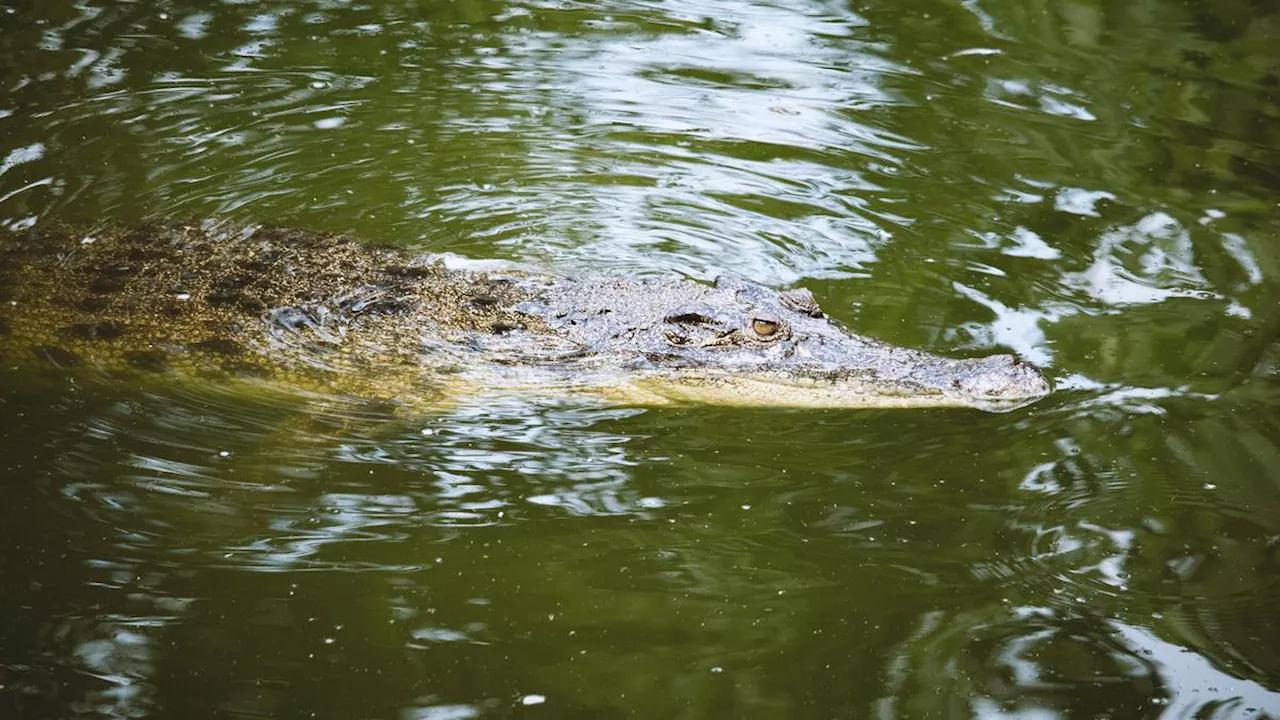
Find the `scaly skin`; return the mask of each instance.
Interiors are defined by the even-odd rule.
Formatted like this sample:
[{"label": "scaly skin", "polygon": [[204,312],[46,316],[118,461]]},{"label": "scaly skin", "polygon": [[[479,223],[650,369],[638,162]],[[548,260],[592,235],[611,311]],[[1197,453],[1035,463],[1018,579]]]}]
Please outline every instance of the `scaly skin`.
[{"label": "scaly skin", "polygon": [[246,376],[308,390],[389,400],[412,405],[437,403],[459,394],[501,389],[591,393],[627,403],[656,404],[675,402],[802,407],[901,407],[964,406],[1001,411],[1032,403],[1050,391],[1039,371],[1009,356],[957,361],[860,337],[827,318],[807,290],[777,291],[741,279],[722,279],[713,287],[682,279],[568,278],[510,270],[491,272],[449,269],[406,253],[303,230],[266,227],[227,231],[200,224],[164,223],[133,227],[105,224],[92,227],[45,223],[32,230],[0,234],[0,356],[12,363],[35,362],[123,374],[175,373],[181,376]]}]

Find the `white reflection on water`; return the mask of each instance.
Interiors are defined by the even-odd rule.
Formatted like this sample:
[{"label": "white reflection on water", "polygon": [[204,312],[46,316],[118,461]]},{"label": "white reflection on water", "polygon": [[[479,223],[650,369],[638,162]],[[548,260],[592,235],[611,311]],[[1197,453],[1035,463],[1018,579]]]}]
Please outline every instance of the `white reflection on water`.
[{"label": "white reflection on water", "polygon": [[[404,709],[400,716],[404,720],[469,720],[480,716],[484,713],[481,708],[472,705],[450,704],[424,704],[423,706]],[[433,698],[424,698],[420,701],[430,703]]]},{"label": "white reflection on water", "polygon": [[[1156,211],[1102,233],[1092,248],[1087,269],[1059,273],[1056,291],[1033,304],[1012,306],[972,285],[953,280],[954,292],[988,309],[995,318],[988,321],[971,321],[943,333],[948,338],[974,348],[1008,347],[1022,357],[1047,368],[1057,361],[1057,336],[1070,337],[1066,331],[1048,332],[1048,328],[1070,318],[1123,315],[1143,306],[1157,306],[1171,301],[1201,303],[1207,317],[1252,319],[1253,312],[1238,295],[1261,284],[1263,277],[1258,260],[1249,247],[1228,233],[1221,236],[1220,248],[1243,269],[1242,279],[1231,287],[1221,287],[1205,276],[1189,231],[1168,213]],[[1090,404],[1135,406],[1138,412],[1160,412],[1158,406],[1135,401],[1180,396],[1214,400],[1218,395],[1193,392],[1189,386],[1154,388],[1099,382],[1077,371],[1056,384],[1058,388],[1109,392],[1093,397]],[[1015,244],[1002,250],[1005,255],[1041,260],[1061,260],[1059,251],[1018,227],[1011,236]],[[1001,246],[1000,238],[989,233],[976,235],[988,249]],[[1124,348],[1127,336],[1110,336],[1107,341]]]},{"label": "white reflection on water", "polygon": [[1149,629],[1114,621],[1109,624],[1123,639],[1127,646],[1149,657],[1165,681],[1170,693],[1161,717],[1180,718],[1245,718],[1264,717],[1270,713],[1280,713],[1280,693],[1270,690],[1251,680],[1239,678],[1224,672],[1196,651],[1161,639]]},{"label": "white reflection on water", "polygon": [[36,160],[42,157],[45,152],[45,147],[40,143],[35,143],[15,149],[9,152],[0,163],[0,175],[2,175],[15,166]]},{"label": "white reflection on water", "polygon": [[1163,212],[1155,212],[1140,219],[1134,225],[1106,233],[1098,240],[1092,265],[1084,272],[1063,274],[1064,285],[1080,290],[1093,300],[1115,307],[1137,304],[1151,304],[1178,297],[1185,297],[1221,301],[1223,296],[1209,289],[1209,283],[1196,264],[1190,234],[1174,218]]},{"label": "white reflection on water", "polygon": [[61,629],[65,632],[83,636],[72,648],[69,659],[77,665],[76,669],[87,677],[88,686],[74,705],[77,712],[107,717],[146,717],[154,706],[156,687],[150,682],[156,670],[156,649],[148,633],[155,631],[147,627],[168,623],[135,618],[120,621],[107,620],[99,623],[70,622]]},{"label": "white reflection on water", "polygon": [[1010,308],[998,300],[978,290],[957,282],[952,285],[956,292],[991,310],[996,315],[995,319],[986,324],[972,323],[964,328],[984,347],[996,345],[1010,348],[1023,358],[1040,366],[1048,366],[1052,361],[1053,353],[1042,327],[1042,322],[1056,320],[1042,310],[1027,308]]},{"label": "white reflection on water", "polygon": [[86,429],[56,462],[62,479],[56,491],[87,513],[121,530],[119,550],[187,556],[198,551],[210,567],[234,566],[273,572],[312,569],[409,571],[418,565],[365,557],[358,545],[401,541],[427,528],[452,531],[514,523],[547,515],[648,517],[667,505],[663,498],[646,495],[632,483],[631,469],[642,461],[627,450],[633,437],[608,431],[607,424],[638,415],[643,410],[499,396],[480,398],[428,419],[374,418],[326,407],[336,418],[306,420],[279,415],[290,408],[281,397],[262,405],[216,391],[177,398],[158,392],[136,402],[115,404],[85,422]]},{"label": "white reflection on water", "polygon": [[1118,620],[1108,620],[1032,606],[980,608],[956,613],[940,611],[922,614],[915,630],[892,654],[885,671],[888,693],[874,705],[879,718],[954,715],[959,701],[974,717],[1027,720],[1080,717],[1254,718],[1280,710],[1280,695],[1253,681],[1228,674],[1193,650],[1162,639],[1149,630]]},{"label": "white reflection on water", "polygon": [[433,216],[491,217],[519,230],[522,218],[537,217],[544,230],[534,239],[523,231],[500,242],[553,254],[558,265],[596,267],[605,255],[616,270],[669,268],[708,279],[727,269],[780,285],[806,277],[848,277],[875,260],[875,246],[890,239],[885,225],[903,221],[874,199],[888,192],[876,174],[859,167],[859,160],[890,169],[901,166],[900,153],[920,145],[877,124],[870,111],[896,102],[884,86],[884,77],[910,72],[873,52],[859,52],[859,42],[848,36],[865,21],[852,13],[824,16],[809,9],[734,2],[688,9],[701,21],[656,32],[617,21],[614,35],[561,48],[556,35],[515,32],[502,38],[508,50],[470,73],[488,89],[532,88],[524,97],[545,97],[547,106],[531,105],[529,120],[503,113],[489,119],[459,118],[456,123],[484,123],[490,133],[517,134],[527,142],[520,182],[474,193],[462,186],[447,188]]},{"label": "white reflection on water", "polygon": [[1138,387],[1126,384],[1110,384],[1102,383],[1077,374],[1059,380],[1056,386],[1057,391],[1087,390],[1092,396],[1076,405],[1076,411],[1096,412],[1110,408],[1128,415],[1138,415],[1142,414],[1163,415],[1167,413],[1165,405],[1159,402],[1174,399],[1190,399],[1210,402],[1220,399],[1220,394],[1193,391],[1189,386],[1169,387]]}]

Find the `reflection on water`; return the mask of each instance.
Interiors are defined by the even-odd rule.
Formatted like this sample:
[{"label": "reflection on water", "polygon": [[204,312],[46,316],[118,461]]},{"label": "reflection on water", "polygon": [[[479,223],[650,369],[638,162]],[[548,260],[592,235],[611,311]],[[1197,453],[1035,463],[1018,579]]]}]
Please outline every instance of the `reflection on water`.
[{"label": "reflection on water", "polygon": [[1280,695],[1252,681],[1239,679],[1145,629],[1083,615],[1062,616],[1040,607],[1004,607],[949,615],[940,611],[926,616],[888,668],[889,687],[895,694],[881,700],[876,709],[881,717],[963,714],[997,718],[1010,717],[1258,717],[1280,705]]},{"label": "reflection on water", "polygon": [[261,393],[197,383],[133,386],[50,369],[0,368],[0,605],[0,715],[7,717],[620,717],[1280,717],[1280,309],[1276,201],[1280,13],[1260,4],[959,2],[628,2],[246,2],[6,3],[0,10],[0,219],[9,228],[67,219],[189,217],[322,228],[419,248],[576,271],[713,276],[730,271],[779,285],[806,284],[858,332],[941,353],[979,355],[1006,348],[1046,368],[1058,390],[1040,405],[1010,415],[625,408],[487,395],[426,416],[356,399]]},{"label": "reflection on water", "polygon": [[[596,425],[635,416],[641,410],[530,403],[507,397],[487,398],[432,417],[378,416],[336,398],[319,408],[281,397],[268,404],[212,387],[209,391],[154,393],[105,404],[99,413],[76,421],[48,471],[57,493],[97,521],[118,528],[131,525],[156,527],[155,534],[140,533],[132,547],[153,536],[165,553],[205,553],[204,563],[280,572],[302,569],[398,569],[381,562],[363,565],[346,561],[338,546],[351,542],[401,540],[401,527],[457,529],[509,524],[547,515],[646,517],[647,509],[663,507],[661,497],[640,497],[630,482],[630,468],[638,463],[625,452],[629,437],[591,429]],[[159,531],[183,517],[186,545],[179,548]],[[360,479],[350,483],[333,483],[331,474],[349,471]]]}]

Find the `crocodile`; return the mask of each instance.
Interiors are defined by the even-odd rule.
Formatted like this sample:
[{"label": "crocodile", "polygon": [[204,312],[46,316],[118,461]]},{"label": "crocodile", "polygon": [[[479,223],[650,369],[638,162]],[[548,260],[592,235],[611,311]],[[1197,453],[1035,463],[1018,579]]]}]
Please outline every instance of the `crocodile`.
[{"label": "crocodile", "polygon": [[1011,355],[951,359],[853,334],[823,312],[811,291],[801,288],[778,290],[730,275],[708,284],[685,278],[571,277],[509,266],[464,266],[332,234],[270,225],[230,229],[212,222],[81,225],[46,221],[28,229],[0,231],[0,357],[8,366],[30,363],[119,375],[171,374],[236,378],[409,404],[446,402],[452,397],[493,390],[591,394],[636,406],[681,403],[819,408],[962,407],[1008,412],[1048,395],[1051,387],[1039,370]]}]

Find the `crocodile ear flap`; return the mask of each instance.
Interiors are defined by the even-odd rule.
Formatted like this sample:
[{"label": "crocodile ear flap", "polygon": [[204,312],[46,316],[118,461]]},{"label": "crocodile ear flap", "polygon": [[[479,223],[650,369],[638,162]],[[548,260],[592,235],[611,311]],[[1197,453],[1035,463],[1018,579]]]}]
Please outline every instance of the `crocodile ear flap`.
[{"label": "crocodile ear flap", "polygon": [[724,318],[718,316],[715,310],[706,305],[692,305],[678,308],[665,316],[663,321],[669,324],[693,326],[719,326],[725,323]]},{"label": "crocodile ear flap", "polygon": [[821,318],[825,315],[818,305],[817,301],[812,292],[806,288],[795,288],[780,293],[779,298],[782,305],[790,310],[816,318]]},{"label": "crocodile ear flap", "polygon": [[734,330],[734,326],[722,313],[707,305],[690,305],[677,308],[662,318],[667,326],[663,331],[663,336],[672,346],[683,346],[704,347],[715,344],[718,339],[726,336]]}]

